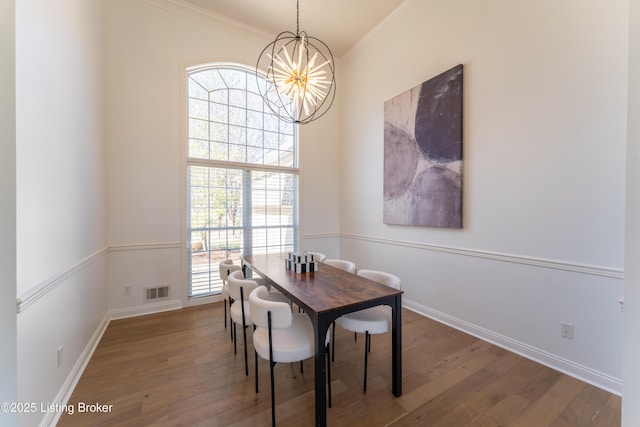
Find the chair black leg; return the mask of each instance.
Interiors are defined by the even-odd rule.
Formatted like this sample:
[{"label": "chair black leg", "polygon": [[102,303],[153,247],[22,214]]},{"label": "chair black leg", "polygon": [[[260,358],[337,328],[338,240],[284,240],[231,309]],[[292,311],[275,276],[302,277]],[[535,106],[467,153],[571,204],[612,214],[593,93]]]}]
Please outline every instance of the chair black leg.
[{"label": "chair black leg", "polygon": [[302,375],[303,373],[303,361],[300,361],[300,371]]},{"label": "chair black leg", "polygon": [[366,394],[367,380],[368,355],[368,344],[370,340],[370,336],[368,332],[369,331],[365,332],[365,352],[364,373],[364,382],[363,393]]},{"label": "chair black leg", "polygon": [[224,324],[225,330],[227,327],[227,299],[223,300],[224,306]]},{"label": "chair black leg", "polygon": [[[229,321],[231,325],[233,321],[231,315],[231,306],[233,302],[233,300],[230,296],[229,299]],[[234,334],[233,331],[230,331],[230,338],[233,342],[234,338]],[[225,309],[226,311],[226,307],[225,305]]]},{"label": "chair black leg", "polygon": [[273,343],[272,332],[271,315],[271,311],[267,311],[268,325],[269,349],[270,378],[271,388],[271,396],[272,418],[272,427],[276,427],[275,412],[275,399],[274,376],[274,369],[275,364],[273,361]]},{"label": "chair black leg", "polygon": [[257,351],[254,351],[255,361],[255,387],[256,395],[258,392],[258,356]]},{"label": "chair black leg", "polygon": [[247,345],[246,328],[248,327],[243,325],[243,329],[244,347],[245,367],[245,375],[248,376],[248,360]]},{"label": "chair black leg", "polygon": [[325,351],[326,351],[327,361],[327,370],[328,392],[328,407],[331,408],[332,406],[332,401],[331,380],[331,370],[330,365],[331,367],[330,358],[330,344],[327,344]]},{"label": "chair black leg", "polygon": [[236,324],[237,323],[233,322],[232,333],[232,337],[234,345],[234,354],[237,354],[237,339]]},{"label": "chair black leg", "polygon": [[246,325],[246,316],[244,306],[245,308],[244,302],[245,300],[243,287],[240,287],[240,294],[241,298],[240,300],[242,304],[241,306],[242,316],[243,337],[244,343],[244,353],[245,371],[245,375],[248,376],[248,364],[247,343],[246,330],[248,325]]},{"label": "chair black leg", "polygon": [[358,333],[354,332],[354,341],[357,341],[357,334]]}]

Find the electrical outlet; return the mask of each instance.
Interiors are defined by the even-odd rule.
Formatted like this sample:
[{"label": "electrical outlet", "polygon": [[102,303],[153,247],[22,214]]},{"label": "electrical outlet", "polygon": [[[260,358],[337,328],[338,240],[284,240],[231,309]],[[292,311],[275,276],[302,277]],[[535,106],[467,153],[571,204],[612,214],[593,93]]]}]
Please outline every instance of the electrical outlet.
[{"label": "electrical outlet", "polygon": [[57,350],[57,366],[59,367],[62,365],[63,361],[63,346],[60,346]]},{"label": "electrical outlet", "polygon": [[565,338],[569,339],[573,339],[574,337],[574,325],[569,323],[563,322],[561,322],[560,335]]},{"label": "electrical outlet", "polygon": [[124,295],[131,295],[131,286],[124,286]]}]

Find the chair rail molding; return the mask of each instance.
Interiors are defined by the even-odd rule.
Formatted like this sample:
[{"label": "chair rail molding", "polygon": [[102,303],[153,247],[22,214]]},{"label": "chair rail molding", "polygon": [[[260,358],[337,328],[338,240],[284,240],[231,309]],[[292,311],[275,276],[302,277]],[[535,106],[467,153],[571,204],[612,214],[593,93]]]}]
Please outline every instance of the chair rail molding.
[{"label": "chair rail molding", "polygon": [[341,238],[366,241],[375,243],[419,249],[492,260],[526,265],[598,276],[616,279],[624,279],[624,269],[577,263],[559,260],[555,260],[489,251],[425,243],[384,238],[375,237],[350,233],[341,233]]},{"label": "chair rail molding", "polygon": [[178,249],[182,248],[181,242],[166,242],[164,243],[134,244],[127,244],[106,246],[82,259],[65,271],[44,281],[30,289],[16,299],[16,308],[18,313],[20,313],[50,292],[65,281],[97,260],[111,252],[147,250]]},{"label": "chair rail molding", "polygon": [[65,282],[69,278],[76,274],[103,256],[107,254],[109,248],[106,246],[101,249],[87,256],[65,271],[44,281],[25,292],[25,293],[17,298],[16,303],[17,312],[20,313],[61,284]]},{"label": "chair rail molding", "polygon": [[172,249],[181,248],[182,246],[181,242],[165,242],[161,243],[151,243],[135,244],[131,244],[109,245],[109,252],[126,251],[146,250],[165,249]]},{"label": "chair rail molding", "polygon": [[339,233],[308,233],[303,236],[303,239],[313,239],[332,238],[339,238],[343,236]]}]

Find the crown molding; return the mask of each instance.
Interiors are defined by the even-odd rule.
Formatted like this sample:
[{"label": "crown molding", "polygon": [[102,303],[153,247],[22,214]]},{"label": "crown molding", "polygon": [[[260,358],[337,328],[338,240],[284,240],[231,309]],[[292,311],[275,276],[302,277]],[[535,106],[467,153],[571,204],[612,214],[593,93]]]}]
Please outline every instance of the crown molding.
[{"label": "crown molding", "polygon": [[142,2],[169,12],[202,22],[206,24],[222,28],[238,35],[262,42],[272,39],[276,36],[269,32],[204,8],[183,0],[140,0]]}]

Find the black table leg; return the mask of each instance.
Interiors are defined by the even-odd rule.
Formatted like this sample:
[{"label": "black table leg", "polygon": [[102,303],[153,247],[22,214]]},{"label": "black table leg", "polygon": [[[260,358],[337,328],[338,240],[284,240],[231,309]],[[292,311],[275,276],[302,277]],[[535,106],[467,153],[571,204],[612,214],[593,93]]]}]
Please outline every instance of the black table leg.
[{"label": "black table leg", "polygon": [[325,362],[326,334],[330,323],[322,322],[315,316],[310,316],[314,327],[315,341],[315,405],[316,427],[324,427],[327,425],[326,414],[326,366]]},{"label": "black table leg", "polygon": [[401,295],[399,295],[394,297],[395,300],[392,309],[392,385],[392,392],[396,397],[400,397],[402,393],[402,314]]}]

